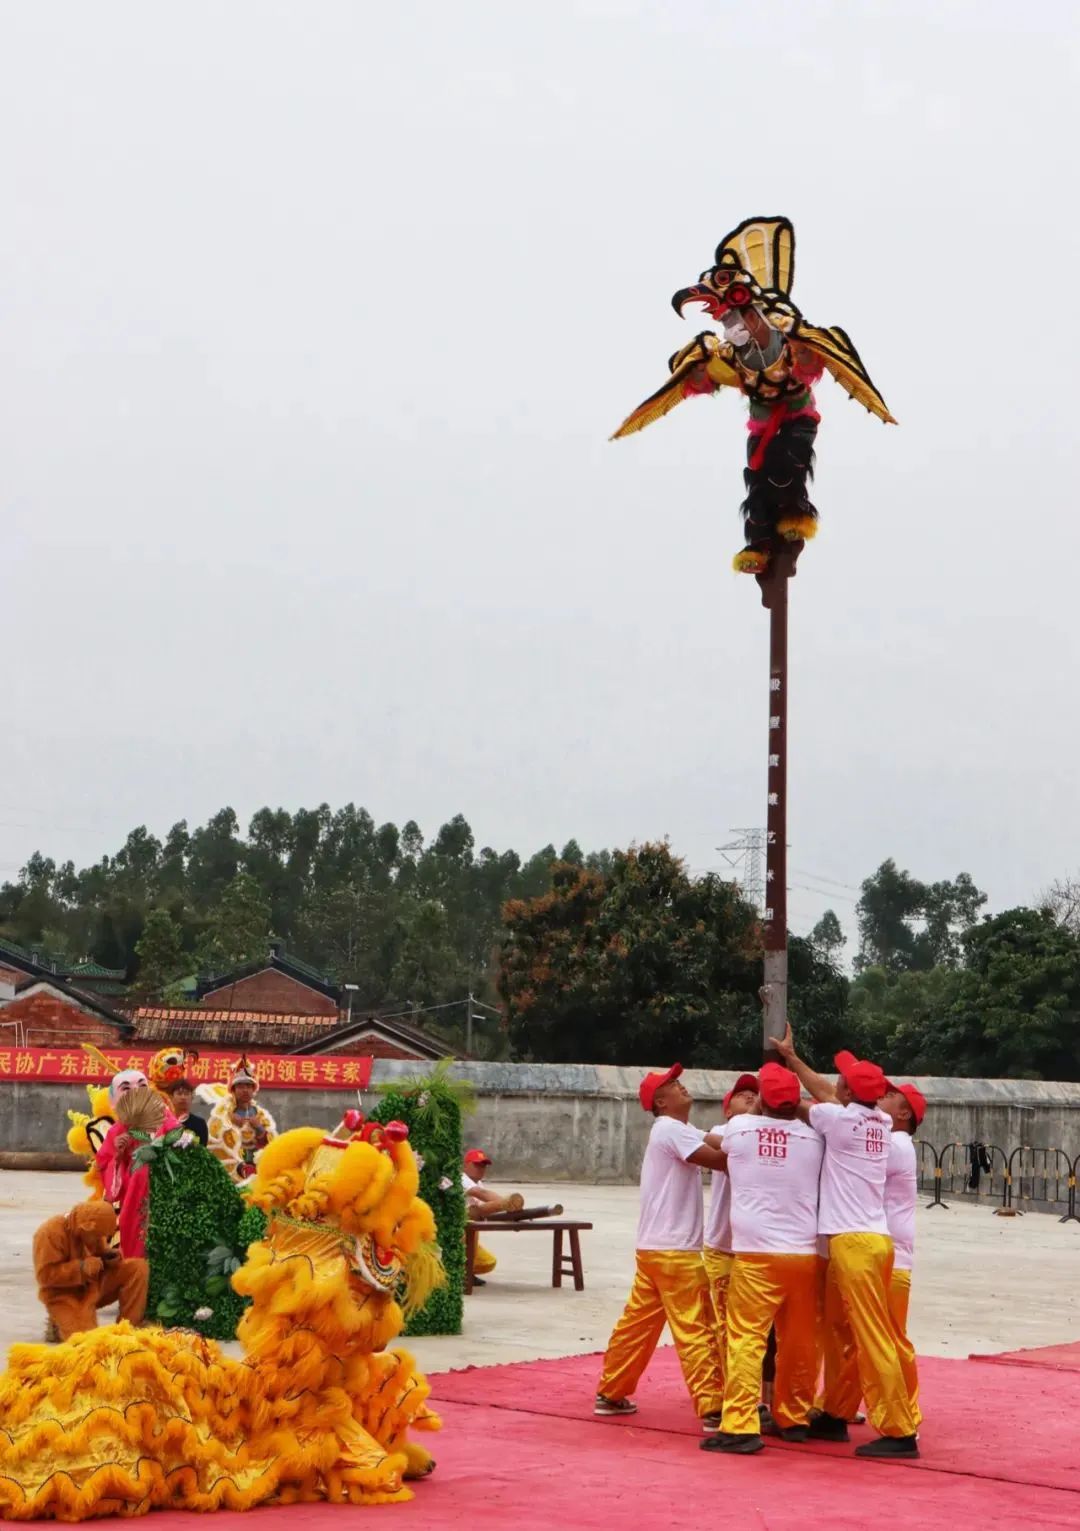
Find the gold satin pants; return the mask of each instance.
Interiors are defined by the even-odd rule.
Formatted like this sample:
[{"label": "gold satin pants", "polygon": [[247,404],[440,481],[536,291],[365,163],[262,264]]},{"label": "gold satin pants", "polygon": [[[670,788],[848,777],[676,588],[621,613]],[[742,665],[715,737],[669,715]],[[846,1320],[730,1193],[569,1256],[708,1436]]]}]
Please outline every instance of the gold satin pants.
[{"label": "gold satin pants", "polygon": [[860,1399],[864,1397],[871,1422],[881,1435],[899,1437],[915,1434],[918,1428],[917,1381],[914,1352],[895,1320],[897,1298],[892,1297],[893,1243],[886,1236],[867,1233],[831,1235],[824,1310],[825,1412],[850,1421],[858,1411]]},{"label": "gold satin pants", "polygon": [[707,1276],[700,1251],[663,1251],[637,1250],[635,1279],[625,1308],[609,1340],[597,1392],[614,1401],[633,1395],[667,1323],[698,1417],[719,1412],[723,1403],[723,1384]]},{"label": "gold satin pants", "polygon": [[734,1255],[705,1246],[702,1252],[706,1275],[709,1285],[710,1298],[715,1325],[720,1373],[723,1381],[726,1369],[727,1323],[726,1318],[727,1296]]},{"label": "gold satin pants", "polygon": [[737,1254],[734,1259],[727,1295],[727,1353],[722,1431],[731,1434],[758,1434],[763,1364],[770,1328],[775,1327],[777,1341],[775,1378],[771,1408],[774,1419],[781,1428],[807,1424],[813,1402],[818,1366],[818,1341],[820,1310],[820,1269],[817,1254]]},{"label": "gold satin pants", "polygon": [[911,1286],[911,1271],[894,1269],[891,1276],[888,1297],[888,1303],[893,1322],[898,1356],[906,1385],[911,1412],[917,1429],[922,1417],[918,1402],[919,1388],[916,1353],[907,1333],[907,1325]]}]

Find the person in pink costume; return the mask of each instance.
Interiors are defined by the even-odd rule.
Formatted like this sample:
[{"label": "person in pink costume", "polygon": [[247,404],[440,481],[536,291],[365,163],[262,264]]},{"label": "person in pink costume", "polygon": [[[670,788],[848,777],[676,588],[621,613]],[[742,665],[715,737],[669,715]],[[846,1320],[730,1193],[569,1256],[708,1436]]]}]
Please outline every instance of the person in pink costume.
[{"label": "person in pink costume", "polygon": [[[116,1206],[121,1254],[126,1259],[143,1259],[146,1255],[146,1225],[149,1203],[149,1168],[144,1165],[133,1168],[132,1161],[137,1145],[124,1122],[116,1121],[110,1128],[96,1155],[96,1163],[102,1177],[105,1198]],[[138,1070],[123,1070],[115,1076],[108,1087],[112,1106],[128,1091],[149,1084],[145,1074]],[[159,1136],[179,1125],[171,1111],[166,1111],[164,1121],[155,1135]]]}]

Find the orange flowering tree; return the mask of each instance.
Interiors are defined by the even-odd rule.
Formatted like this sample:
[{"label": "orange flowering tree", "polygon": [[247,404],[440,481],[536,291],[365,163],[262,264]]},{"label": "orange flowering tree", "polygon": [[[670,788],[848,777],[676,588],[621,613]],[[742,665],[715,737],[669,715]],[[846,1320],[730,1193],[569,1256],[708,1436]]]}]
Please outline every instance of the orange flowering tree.
[{"label": "orange flowering tree", "polygon": [[677,1058],[685,1064],[720,1067],[738,1063],[741,1051],[759,1049],[760,936],[756,913],[733,884],[713,875],[693,879],[666,844],[646,844],[614,853],[605,873],[562,862],[554,866],[552,891],[531,900],[513,900],[503,908],[505,936],[500,959],[499,986],[515,1056],[544,1061],[643,1064]]}]

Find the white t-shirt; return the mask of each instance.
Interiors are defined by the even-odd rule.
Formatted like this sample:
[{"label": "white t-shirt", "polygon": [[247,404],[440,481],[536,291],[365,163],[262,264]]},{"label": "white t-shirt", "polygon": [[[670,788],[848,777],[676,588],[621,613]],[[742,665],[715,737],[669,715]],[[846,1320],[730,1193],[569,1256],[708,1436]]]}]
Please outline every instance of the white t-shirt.
[{"label": "white t-shirt", "polygon": [[[714,1170],[711,1174],[710,1202],[705,1217],[704,1243],[707,1248],[731,1254],[730,1183],[727,1173]],[[709,1129],[709,1136],[723,1137],[729,1124],[725,1123]]]},{"label": "white t-shirt", "polygon": [[470,1192],[475,1192],[483,1188],[481,1183],[471,1178],[467,1172],[463,1172],[461,1177],[463,1189],[467,1197]]},{"label": "white t-shirt", "polygon": [[845,1106],[834,1103],[821,1103],[811,1106],[809,1114],[810,1124],[825,1140],[825,1154],[821,1174],[819,1208],[819,1232],[828,1235],[857,1232],[867,1232],[888,1236],[889,1231],[884,1209],[885,1179],[892,1120],[878,1109],[852,1102]]},{"label": "white t-shirt", "polygon": [[703,1145],[704,1131],[670,1117],[660,1116],[653,1123],[641,1168],[640,1185],[640,1207],[635,1248],[645,1250],[700,1250],[703,1242],[703,1195],[701,1173],[697,1166],[687,1163],[687,1158]]},{"label": "white t-shirt", "polygon": [[789,1120],[747,1114],[729,1122],[724,1142],[731,1188],[732,1252],[813,1255],[817,1253],[819,1180],[824,1150],[822,1135],[797,1119]]},{"label": "white t-shirt", "polygon": [[913,1139],[905,1129],[894,1129],[889,1144],[885,1190],[885,1211],[889,1234],[893,1240],[895,1252],[894,1269],[911,1271],[913,1267],[917,1189],[917,1155]]}]

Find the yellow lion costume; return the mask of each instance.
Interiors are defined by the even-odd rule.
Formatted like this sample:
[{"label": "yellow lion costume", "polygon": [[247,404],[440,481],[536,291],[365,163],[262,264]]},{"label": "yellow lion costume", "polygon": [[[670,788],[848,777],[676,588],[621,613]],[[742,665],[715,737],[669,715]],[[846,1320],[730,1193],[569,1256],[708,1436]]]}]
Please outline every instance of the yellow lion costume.
[{"label": "yellow lion costume", "polygon": [[421,1477],[434,1465],[425,1450],[405,1438],[408,1428],[436,1430],[441,1422],[425,1407],[430,1388],[407,1354],[383,1349],[442,1279],[431,1210],[417,1197],[418,1171],[402,1127],[390,1124],[367,1141],[326,1138],[320,1129],[293,1129],[266,1147],[250,1185],[250,1197],[271,1216],[265,1240],[252,1245],[232,1284],[252,1301],[238,1331],[245,1358],[234,1362],[201,1336],[118,1325],[87,1332],[59,1346],[13,1345],[0,1390],[0,1517],[17,1520],[135,1515],[157,1507],[201,1511],[316,1501],[367,1504],[408,1499],[405,1477]]},{"label": "yellow lion costume", "polygon": [[95,1161],[96,1152],[114,1121],[108,1087],[87,1084],[86,1088],[90,1107],[90,1113],[68,1111],[67,1115],[71,1125],[66,1136],[66,1143],[70,1152],[88,1162],[83,1182],[90,1187],[92,1197],[100,1198],[104,1195],[102,1178]]}]

